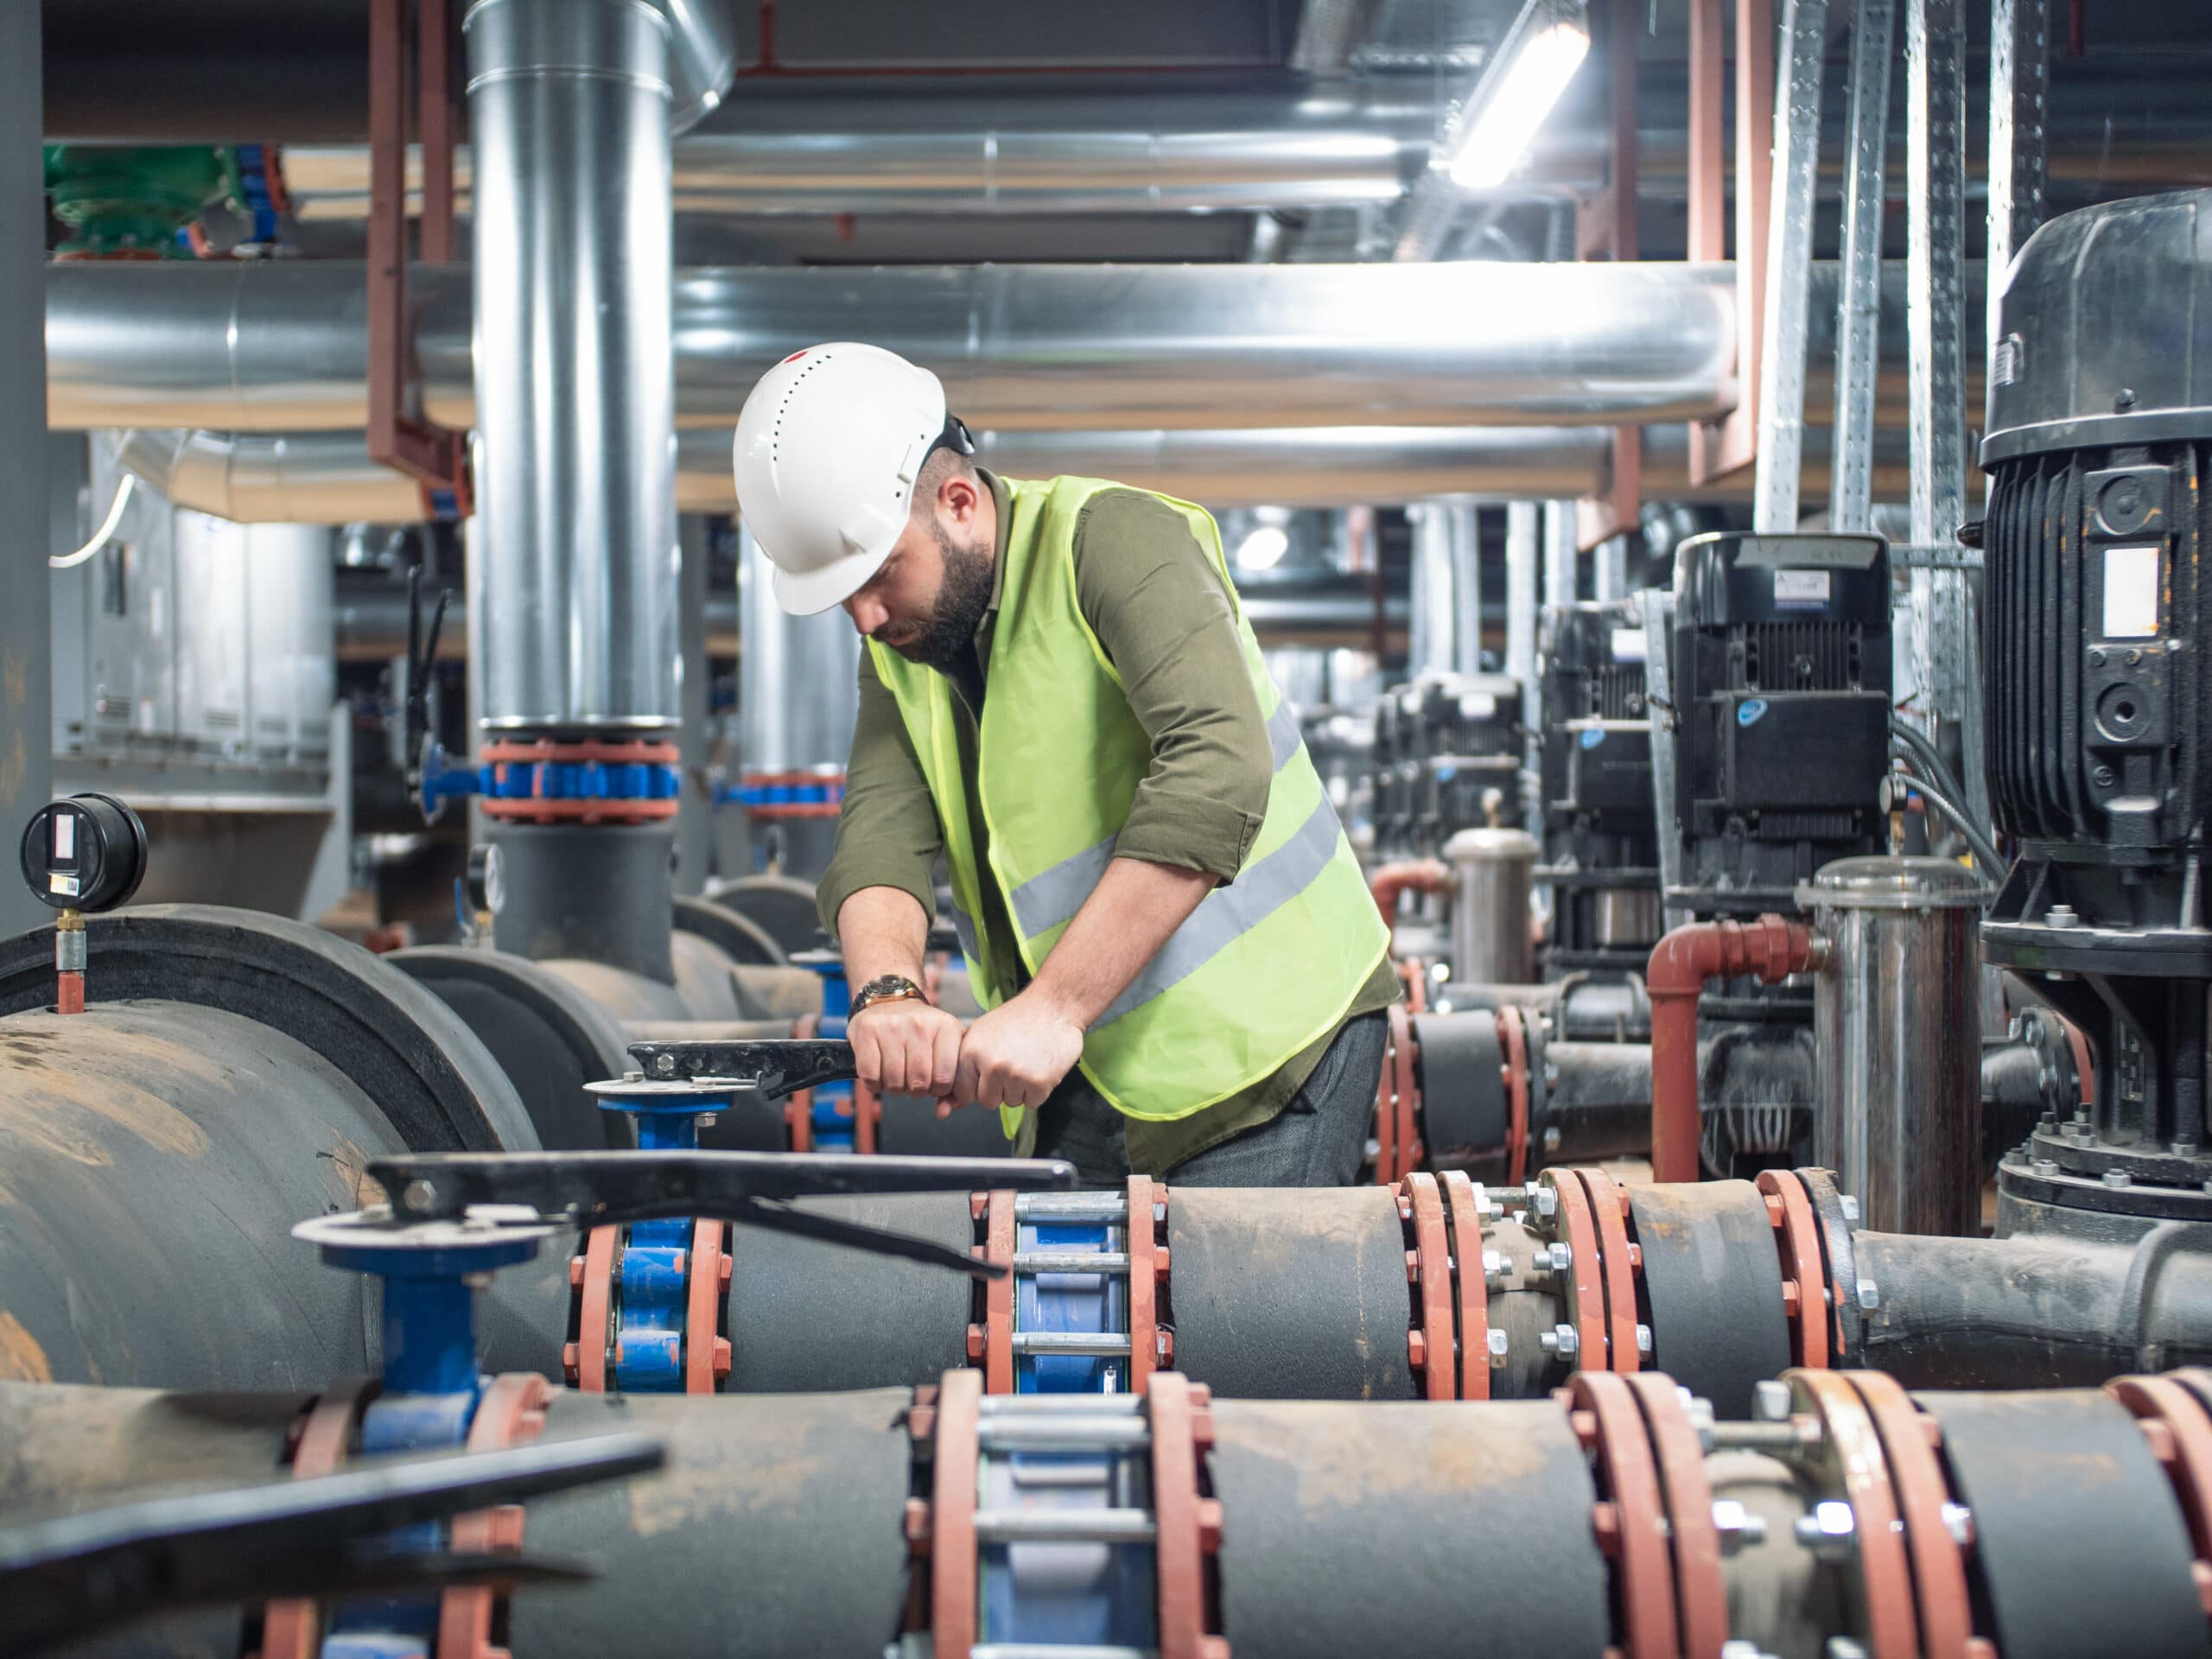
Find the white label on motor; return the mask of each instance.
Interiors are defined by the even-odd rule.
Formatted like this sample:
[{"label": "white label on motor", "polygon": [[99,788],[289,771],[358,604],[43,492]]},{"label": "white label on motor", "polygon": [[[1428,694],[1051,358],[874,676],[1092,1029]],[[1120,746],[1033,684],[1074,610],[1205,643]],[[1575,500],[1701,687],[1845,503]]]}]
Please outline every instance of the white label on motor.
[{"label": "white label on motor", "polygon": [[2158,632],[2161,563],[2159,545],[2109,546],[2104,553],[2102,635],[2115,639],[2154,637]]},{"label": "white label on motor", "polygon": [[65,810],[56,813],[53,820],[53,856],[58,861],[74,861],[73,847],[76,819],[74,812]]},{"label": "white label on motor", "polygon": [[1471,720],[1486,720],[1494,716],[1497,709],[1495,696],[1486,693],[1471,693],[1462,696],[1459,701],[1459,710],[1462,718]]},{"label": "white label on motor", "polygon": [[1639,628],[1617,628],[1611,632],[1611,656],[1616,662],[1632,662],[1642,663],[1647,661],[1647,640],[1645,632]]},{"label": "white label on motor", "polygon": [[1827,605],[1831,596],[1831,572],[1825,569],[1778,569],[1774,572],[1772,598],[1776,605]]},{"label": "white label on motor", "polygon": [[49,891],[55,894],[70,897],[79,896],[80,889],[79,877],[57,874],[49,874]]}]

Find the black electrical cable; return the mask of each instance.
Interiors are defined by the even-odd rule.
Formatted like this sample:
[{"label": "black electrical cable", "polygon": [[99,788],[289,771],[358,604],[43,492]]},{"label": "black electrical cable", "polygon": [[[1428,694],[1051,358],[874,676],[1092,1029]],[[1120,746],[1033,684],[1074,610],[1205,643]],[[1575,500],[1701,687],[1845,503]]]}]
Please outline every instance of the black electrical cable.
[{"label": "black electrical cable", "polygon": [[1889,727],[1893,739],[1904,744],[1911,753],[1911,758],[1921,763],[1918,769],[1929,775],[1937,786],[1955,800],[1965,800],[1967,793],[1956,774],[1951,769],[1933,742],[1925,734],[1892,714]]},{"label": "black electrical cable", "polygon": [[1919,794],[1930,805],[1937,809],[1967,842],[1976,860],[1988,874],[1993,884],[2007,866],[1987,836],[1972,827],[1964,811],[1955,800],[1922,778],[1908,772],[1894,772],[1889,779],[1893,787],[1902,785]]}]

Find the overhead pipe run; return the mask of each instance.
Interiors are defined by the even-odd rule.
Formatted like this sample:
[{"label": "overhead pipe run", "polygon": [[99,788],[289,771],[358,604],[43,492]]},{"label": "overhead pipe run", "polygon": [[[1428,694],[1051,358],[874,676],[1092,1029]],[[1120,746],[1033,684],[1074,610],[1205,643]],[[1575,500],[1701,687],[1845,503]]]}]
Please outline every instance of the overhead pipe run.
[{"label": "overhead pipe run", "polygon": [[[1323,508],[1403,504],[1448,497],[1489,504],[1533,499],[1576,499],[1595,493],[1611,452],[1611,433],[1597,427],[1351,427],[1198,430],[988,432],[977,434],[982,462],[1010,477],[1073,475],[1111,477],[1223,510],[1262,505]],[[406,479],[369,461],[359,433],[219,434],[202,431],[133,430],[122,436],[120,463],[180,505],[238,521],[322,524],[412,522],[422,515],[421,492]],[[683,513],[738,511],[725,433],[698,427],[677,433],[675,503]],[[1704,505],[1748,500],[1749,480],[1736,475],[1698,486],[1688,478],[1687,428],[1663,424],[1644,429],[1643,479],[1654,498]],[[1902,496],[1909,484],[1904,430],[1885,426],[1875,435],[1876,488]],[[1807,433],[1805,489],[1827,488],[1827,432]]]},{"label": "overhead pipe run", "polygon": [[[861,336],[932,367],[970,428],[1063,430],[1341,425],[1351,422],[1450,425],[1610,424],[1705,417],[1735,402],[1732,273],[1726,265],[1484,264],[1435,265],[1018,266],[685,270],[675,275],[671,319],[678,425],[728,428],[751,385],[797,342]],[[359,429],[366,421],[365,294],[359,265],[275,263],[181,267],[86,264],[48,268],[48,421],[59,429],[168,425],[257,432]],[[667,359],[645,347],[658,312],[642,270],[586,278],[593,241],[546,247],[543,264],[521,263],[514,239],[549,237],[552,197],[505,230],[477,222],[478,289],[501,297],[475,318],[484,352],[500,354],[478,386],[466,273],[425,269],[410,275],[419,310],[414,347],[426,418],[454,429],[478,424],[480,394],[499,398],[500,366],[549,273],[562,273],[631,344],[626,365]],[[599,429],[635,446],[646,421],[616,422],[603,390],[551,393],[540,406],[556,412],[596,404]],[[606,206],[641,236],[657,224],[633,190],[664,193],[665,175],[645,168]]]}]

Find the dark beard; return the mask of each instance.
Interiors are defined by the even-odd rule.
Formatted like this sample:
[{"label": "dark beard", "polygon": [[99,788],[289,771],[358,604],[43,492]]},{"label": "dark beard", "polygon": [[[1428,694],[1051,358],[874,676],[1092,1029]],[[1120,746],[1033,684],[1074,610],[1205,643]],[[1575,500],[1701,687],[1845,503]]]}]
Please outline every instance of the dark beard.
[{"label": "dark beard", "polygon": [[950,668],[972,647],[975,633],[989,606],[994,583],[994,559],[988,550],[959,547],[949,537],[942,525],[932,520],[931,529],[943,557],[944,575],[934,611],[911,643],[893,648],[912,663],[943,671]]}]

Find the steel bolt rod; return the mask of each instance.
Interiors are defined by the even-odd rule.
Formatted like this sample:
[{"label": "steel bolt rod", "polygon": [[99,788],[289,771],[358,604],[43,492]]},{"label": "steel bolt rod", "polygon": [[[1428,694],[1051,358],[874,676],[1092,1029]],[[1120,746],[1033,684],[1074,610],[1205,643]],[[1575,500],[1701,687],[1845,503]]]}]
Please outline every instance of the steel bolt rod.
[{"label": "steel bolt rod", "polygon": [[1129,1255],[1124,1252],[1086,1251],[1020,1251],[1012,1257],[1012,1266],[1017,1273],[1126,1274],[1129,1269]]},{"label": "steel bolt rod", "polygon": [[986,1450],[1011,1450],[1033,1448],[1064,1448],[1110,1450],[1142,1446],[1149,1443],[1149,1426],[1142,1418],[1056,1414],[1046,1417],[997,1416],[979,1423],[979,1444]]},{"label": "steel bolt rod", "polygon": [[1015,1332],[1011,1336],[1012,1351],[1016,1354],[1086,1356],[1092,1357],[1128,1357],[1131,1351],[1130,1338],[1126,1334],[1047,1332]]},{"label": "steel bolt rod", "polygon": [[1016,1195],[1015,1211],[1017,1219],[1035,1219],[1120,1221],[1128,1218],[1127,1198],[1104,1193],[1032,1193]]},{"label": "steel bolt rod", "polygon": [[1151,1543],[1156,1539],[1157,1529],[1151,1512],[1136,1509],[1052,1510],[1049,1509],[980,1509],[974,1515],[974,1529],[979,1543],[1036,1542]]}]

